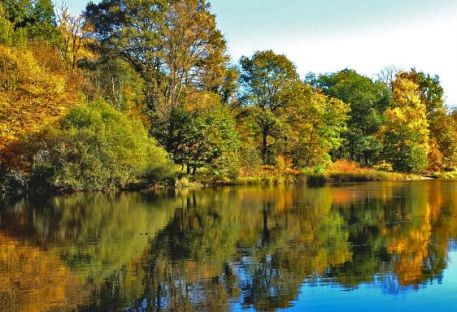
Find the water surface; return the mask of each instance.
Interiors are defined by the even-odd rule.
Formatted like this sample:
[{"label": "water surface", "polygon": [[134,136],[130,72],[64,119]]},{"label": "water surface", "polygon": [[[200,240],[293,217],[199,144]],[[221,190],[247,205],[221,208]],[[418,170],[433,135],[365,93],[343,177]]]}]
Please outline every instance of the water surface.
[{"label": "water surface", "polygon": [[428,181],[409,183],[375,183],[309,188],[305,186],[227,188],[212,190],[153,193],[83,194],[49,198],[33,198],[0,204],[0,311],[275,311],[285,309],[295,311],[454,311],[457,297],[457,182]]}]

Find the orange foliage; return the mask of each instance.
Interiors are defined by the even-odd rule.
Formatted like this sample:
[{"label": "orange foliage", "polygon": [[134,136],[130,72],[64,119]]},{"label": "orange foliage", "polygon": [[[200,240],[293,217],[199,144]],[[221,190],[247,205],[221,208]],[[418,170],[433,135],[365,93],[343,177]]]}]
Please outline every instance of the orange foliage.
[{"label": "orange foliage", "polygon": [[442,170],[443,168],[443,155],[439,148],[439,146],[436,140],[437,139],[432,139],[430,143],[430,150],[428,154],[428,161],[429,165],[428,166],[428,170],[431,172],[437,172]]},{"label": "orange foliage", "polygon": [[331,171],[340,172],[344,172],[351,173],[359,171],[367,168],[363,168],[357,163],[352,161],[346,160],[337,160],[336,162],[332,164],[330,169]]},{"label": "orange foliage", "polygon": [[0,46],[0,162],[7,161],[11,163],[17,155],[14,151],[7,151],[19,142],[23,141],[26,136],[37,133],[50,125],[64,115],[67,110],[78,102],[77,82],[74,77],[70,77],[64,72],[55,51],[51,48],[46,46],[36,46],[28,50],[12,47]]},{"label": "orange foliage", "polygon": [[300,175],[301,171],[294,169],[292,161],[288,158],[282,155],[276,157],[276,166],[268,165],[257,165],[249,167],[242,167],[240,171],[240,177],[246,177],[267,178],[277,176],[289,176]]}]

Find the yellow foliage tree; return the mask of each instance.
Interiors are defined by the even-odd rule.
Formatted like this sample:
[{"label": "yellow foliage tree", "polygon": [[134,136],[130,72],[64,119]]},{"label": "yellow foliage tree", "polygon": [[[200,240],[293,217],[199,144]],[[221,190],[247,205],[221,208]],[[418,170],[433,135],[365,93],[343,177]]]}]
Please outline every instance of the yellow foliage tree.
[{"label": "yellow foliage tree", "polygon": [[420,101],[419,89],[418,85],[412,81],[399,75],[393,84],[393,105],[385,113],[385,123],[380,132],[384,142],[384,154],[392,163],[395,170],[407,172],[421,172],[428,166],[429,140],[429,124],[426,117],[426,106]]},{"label": "yellow foliage tree", "polygon": [[[78,93],[72,90],[72,83],[66,75],[55,70],[51,70],[52,64],[46,67],[41,60],[39,62],[32,51],[14,47],[0,46],[0,163],[8,162],[10,164],[15,163],[16,153],[10,151],[28,135],[34,134],[47,127],[65,114],[66,111],[78,101]],[[50,55],[50,60],[54,61]]]},{"label": "yellow foliage tree", "polygon": [[86,32],[90,29],[90,25],[86,23],[82,15],[77,15],[75,16],[71,15],[69,9],[65,6],[60,9],[59,16],[59,30],[61,38],[61,42],[58,46],[58,51],[66,66],[71,72],[75,71],[80,60],[87,58],[91,59],[95,57],[90,50],[86,48],[91,41],[85,37]]}]

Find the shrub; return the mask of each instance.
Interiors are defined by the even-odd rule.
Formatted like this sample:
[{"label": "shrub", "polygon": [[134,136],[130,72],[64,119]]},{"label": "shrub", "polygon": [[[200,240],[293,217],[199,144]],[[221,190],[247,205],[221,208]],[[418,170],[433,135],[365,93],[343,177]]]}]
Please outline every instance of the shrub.
[{"label": "shrub", "polygon": [[240,159],[241,176],[245,177],[250,176],[257,176],[262,169],[262,161],[260,153],[257,147],[254,142],[249,141],[247,142],[243,142],[240,147],[239,157]]},{"label": "shrub", "polygon": [[380,171],[389,172],[393,172],[393,165],[391,163],[384,161],[382,161],[380,162],[374,166],[373,165],[373,169]]},{"label": "shrub", "polygon": [[51,187],[64,190],[100,190],[124,187],[130,184],[144,182],[155,182],[163,179],[172,174],[173,169],[166,152],[156,144],[154,140],[148,137],[147,132],[141,122],[129,118],[101,100],[74,108],[67,114],[54,130],[49,132],[42,141],[33,156],[32,167],[32,184],[45,182]]},{"label": "shrub", "polygon": [[332,171],[339,172],[354,172],[360,170],[361,168],[359,164],[355,162],[347,160],[337,160],[337,161],[333,163],[330,167],[331,172]]}]

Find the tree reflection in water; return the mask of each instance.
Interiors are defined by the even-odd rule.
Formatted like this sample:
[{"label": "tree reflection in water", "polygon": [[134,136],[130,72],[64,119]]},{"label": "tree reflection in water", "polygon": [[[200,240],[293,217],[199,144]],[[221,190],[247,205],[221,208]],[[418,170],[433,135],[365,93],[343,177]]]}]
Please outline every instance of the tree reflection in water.
[{"label": "tree reflection in water", "polygon": [[[374,284],[388,294],[407,292],[441,280],[448,261],[449,244],[457,236],[457,203],[452,193],[455,184],[443,182],[383,183],[309,189],[305,187],[243,188],[226,188],[218,190],[174,192],[170,194],[151,194],[129,193],[114,195],[82,194],[37,201],[24,200],[1,207],[2,255],[0,263],[1,300],[19,311],[26,311],[31,305],[24,291],[32,289],[41,295],[32,298],[45,310],[58,307],[83,311],[186,311],[193,310],[226,311],[235,303],[263,311],[289,307],[293,305],[303,284],[319,286],[333,285],[352,291],[365,284]],[[53,291],[59,291],[61,300],[52,301]],[[48,272],[51,265],[57,270]],[[39,271],[45,266],[48,271]],[[20,264],[12,266],[12,261]],[[52,287],[44,287],[40,282]]]}]

